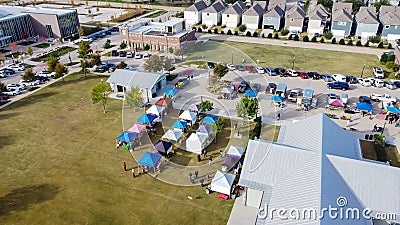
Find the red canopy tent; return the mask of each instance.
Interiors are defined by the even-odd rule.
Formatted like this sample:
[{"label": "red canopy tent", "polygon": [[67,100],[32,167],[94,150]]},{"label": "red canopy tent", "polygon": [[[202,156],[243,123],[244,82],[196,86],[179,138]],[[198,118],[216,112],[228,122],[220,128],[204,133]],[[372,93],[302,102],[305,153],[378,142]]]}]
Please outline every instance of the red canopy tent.
[{"label": "red canopy tent", "polygon": [[169,98],[161,98],[154,104],[157,106],[165,107],[167,109],[170,107],[172,107],[172,100]]}]

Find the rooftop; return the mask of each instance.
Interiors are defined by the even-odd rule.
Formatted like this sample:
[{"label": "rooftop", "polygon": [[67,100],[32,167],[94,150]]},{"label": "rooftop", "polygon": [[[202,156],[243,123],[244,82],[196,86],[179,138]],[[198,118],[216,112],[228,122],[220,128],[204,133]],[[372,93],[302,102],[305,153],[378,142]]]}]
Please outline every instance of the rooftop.
[{"label": "rooftop", "polygon": [[60,15],[71,12],[75,11],[74,10],[66,9],[52,8],[32,7],[13,6],[9,6],[3,5],[2,6],[0,10],[0,19],[5,19],[19,16],[31,13],[38,14],[39,14]]},{"label": "rooftop", "polygon": [[155,84],[162,76],[164,74],[133,70],[116,69],[110,76],[107,81],[108,83],[112,83],[123,86],[132,87],[138,87],[142,89],[148,88],[151,89]]},{"label": "rooftop", "polygon": [[180,37],[192,31],[189,30],[183,30],[173,33],[166,33],[165,31],[165,27],[168,26],[174,26],[178,24],[183,22],[183,19],[172,19],[174,20],[170,20],[163,23],[155,22],[145,22],[136,26],[130,27],[128,28],[129,32],[129,33],[136,34],[150,35],[157,36],[169,36]]}]

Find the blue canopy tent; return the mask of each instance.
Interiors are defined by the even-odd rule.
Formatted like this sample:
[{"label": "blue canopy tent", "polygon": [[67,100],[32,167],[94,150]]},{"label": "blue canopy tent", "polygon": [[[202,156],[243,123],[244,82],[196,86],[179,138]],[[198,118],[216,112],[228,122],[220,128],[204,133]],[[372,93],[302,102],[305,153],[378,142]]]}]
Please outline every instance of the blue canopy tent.
[{"label": "blue canopy tent", "polygon": [[174,88],[168,88],[164,93],[164,97],[172,98],[173,97],[179,92],[179,90]]},{"label": "blue canopy tent", "polygon": [[156,116],[155,115],[147,114],[143,114],[142,116],[137,119],[137,122],[145,124],[151,124],[156,118]]},{"label": "blue canopy tent", "polygon": [[218,121],[218,116],[214,116],[208,115],[210,116],[206,116],[202,121],[202,124],[213,124],[217,119]]},{"label": "blue canopy tent", "polygon": [[364,102],[357,102],[356,105],[357,109],[364,111],[372,111],[373,107],[372,104],[371,104]]},{"label": "blue canopy tent", "polygon": [[392,106],[386,106],[386,110],[390,112],[400,114],[400,109],[396,107]]},{"label": "blue canopy tent", "polygon": [[128,142],[132,142],[132,140],[136,137],[137,137],[138,134],[134,132],[130,132],[124,131],[115,139],[118,141]]},{"label": "blue canopy tent", "polygon": [[172,126],[172,128],[176,128],[183,129],[187,126],[187,122],[185,121],[176,120]]},{"label": "blue canopy tent", "polygon": [[272,97],[272,101],[277,102],[279,103],[283,101],[282,97],[277,95],[273,95]]},{"label": "blue canopy tent", "polygon": [[138,162],[139,165],[148,167],[153,168],[155,173],[155,169],[158,165],[162,157],[160,154],[148,152],[145,152],[141,158]]},{"label": "blue canopy tent", "polygon": [[253,90],[247,90],[245,91],[245,95],[246,95],[250,97],[254,97],[253,98],[257,97],[258,93],[257,91]]}]

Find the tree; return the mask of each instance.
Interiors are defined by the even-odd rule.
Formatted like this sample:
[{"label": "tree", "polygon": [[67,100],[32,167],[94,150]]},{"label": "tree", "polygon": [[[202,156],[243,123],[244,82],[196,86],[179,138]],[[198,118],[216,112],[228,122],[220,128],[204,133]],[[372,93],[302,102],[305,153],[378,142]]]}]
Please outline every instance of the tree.
[{"label": "tree", "polygon": [[379,1],[374,4],[374,5],[377,11],[379,11],[381,6],[384,5],[390,5],[390,2],[387,0],[381,0]]},{"label": "tree", "polygon": [[218,34],[218,29],[216,27],[214,30],[214,34]]},{"label": "tree", "polygon": [[172,61],[170,58],[166,57],[165,59],[164,57],[163,66],[164,70],[169,72],[170,71],[174,68]]},{"label": "tree", "polygon": [[6,85],[4,83],[0,82],[0,94],[1,92],[6,90]]},{"label": "tree", "polygon": [[286,29],[282,29],[280,32],[282,36],[285,36],[289,34],[289,30]]},{"label": "tree", "polygon": [[62,79],[65,83],[64,76],[64,75],[68,73],[68,68],[62,64],[60,63],[58,63],[55,68],[55,78],[63,77],[62,78]]},{"label": "tree", "polygon": [[355,11],[359,11],[359,10],[361,6],[364,6],[364,3],[360,0],[346,0],[343,2],[348,3],[352,3],[352,10]]},{"label": "tree", "polygon": [[232,35],[232,31],[230,29],[227,31],[227,35]]},{"label": "tree", "polygon": [[202,101],[199,105],[200,111],[203,112],[209,111],[213,109],[213,103],[211,101],[205,100],[207,101]]},{"label": "tree", "polygon": [[33,80],[36,75],[33,71],[32,68],[30,68],[26,70],[22,76],[22,79],[25,81],[33,81]]},{"label": "tree", "polygon": [[320,39],[320,43],[324,43],[326,41],[324,39],[326,38],[322,37]]},{"label": "tree", "polygon": [[168,50],[168,52],[172,54],[174,51],[173,47],[169,47]]},{"label": "tree", "polygon": [[223,130],[224,126],[224,119],[223,121],[222,117],[218,117],[218,119],[214,122],[212,126],[212,130],[214,131],[216,136],[215,137],[215,143],[217,143],[217,134],[221,132]]},{"label": "tree", "polygon": [[161,71],[163,66],[163,62],[162,61],[158,55],[153,55],[147,60],[146,61],[144,65],[144,69],[147,71],[156,72]]},{"label": "tree", "polygon": [[33,52],[31,46],[27,46],[27,48],[26,53],[30,56],[32,56]]},{"label": "tree", "polygon": [[395,56],[394,54],[390,54],[392,55],[388,55],[387,58],[387,62],[394,62],[396,57]]},{"label": "tree", "polygon": [[102,82],[95,85],[92,89],[91,95],[93,104],[95,104],[99,102],[101,102],[103,106],[103,112],[106,113],[106,110],[107,96],[110,90],[110,86],[105,82],[102,81]]},{"label": "tree", "polygon": [[389,42],[387,48],[389,49],[393,49],[391,42],[390,44]]},{"label": "tree", "polygon": [[317,4],[322,4],[324,7],[329,9],[330,10],[332,9],[333,5],[333,0],[318,0]]},{"label": "tree", "polygon": [[294,37],[294,41],[299,41],[299,36],[296,34]]},{"label": "tree", "polygon": [[111,48],[111,40],[109,39],[108,38],[103,46],[106,50],[107,49]]},{"label": "tree", "polygon": [[85,35],[85,33],[83,27],[81,27],[83,26],[79,27],[78,32],[79,36],[81,37]]},{"label": "tree", "polygon": [[336,44],[336,38],[333,38],[331,42],[332,44]]},{"label": "tree", "polygon": [[397,63],[391,62],[387,62],[386,64],[386,68],[394,72],[398,71],[399,69],[399,65],[395,64]]},{"label": "tree", "polygon": [[143,98],[142,90],[138,87],[132,87],[131,90],[126,93],[125,97],[125,101],[128,106],[133,107],[135,111],[139,107],[144,103]]},{"label": "tree", "polygon": [[269,33],[267,36],[267,38],[272,38],[273,37],[272,33]]},{"label": "tree", "polygon": [[310,4],[310,0],[306,0],[303,7],[305,11],[306,12],[307,12]]},{"label": "tree", "polygon": [[86,59],[82,59],[80,62],[81,70],[82,73],[83,71],[85,79],[87,79],[88,65],[89,64],[87,60]]},{"label": "tree", "polygon": [[380,58],[380,62],[382,63],[386,63],[388,60],[388,55],[386,54],[382,54]]},{"label": "tree", "polygon": [[218,77],[220,78],[224,76],[225,74],[229,72],[229,70],[225,65],[221,64],[217,64],[213,70],[214,74]]},{"label": "tree", "polygon": [[381,36],[377,35],[373,36],[370,36],[368,39],[369,42],[373,43],[377,43],[381,42]]},{"label": "tree", "polygon": [[90,46],[90,42],[88,41],[82,41],[79,43],[78,52],[78,58],[88,58],[88,56],[91,51]]},{"label": "tree", "polygon": [[150,45],[149,44],[145,44],[144,47],[145,52],[146,51],[150,50]]},{"label": "tree", "polygon": [[370,41],[367,41],[364,46],[366,47],[370,47],[369,42]]},{"label": "tree", "polygon": [[54,71],[56,66],[59,62],[59,58],[54,56],[51,56],[49,60],[47,61],[48,69],[51,73],[52,72]]},{"label": "tree", "polygon": [[128,65],[123,61],[121,61],[116,67],[119,69],[123,69],[127,67]]},{"label": "tree", "polygon": [[238,36],[239,34],[237,30],[234,32],[234,35]]},{"label": "tree", "polygon": [[343,38],[339,40],[339,44],[341,45],[345,45],[345,40]]},{"label": "tree", "polygon": [[359,39],[356,43],[356,46],[362,46],[362,44],[360,40]]},{"label": "tree", "polygon": [[383,43],[384,42],[380,42],[377,47],[380,48],[384,48]]},{"label": "tree", "polygon": [[[317,42],[317,38],[314,36],[311,40],[311,42]],[[322,38],[321,37],[321,39],[322,39]]]},{"label": "tree", "polygon": [[256,114],[258,110],[258,100],[255,98],[250,98],[250,97],[246,95],[241,98],[239,103],[237,103],[236,108],[237,115],[245,119],[249,119],[253,118]]},{"label": "tree", "polygon": [[94,67],[94,65],[96,66],[100,66],[102,64],[101,61],[101,55],[99,54],[94,54],[92,55],[91,56],[91,63]]},{"label": "tree", "polygon": [[128,45],[124,42],[120,42],[122,43],[120,44],[119,49],[125,49],[127,46]]},{"label": "tree", "polygon": [[246,31],[247,27],[245,24],[243,24],[239,26],[238,29],[241,33],[242,32]]},{"label": "tree", "polygon": [[303,38],[303,42],[309,42],[309,37],[308,36],[304,36]]},{"label": "tree", "polygon": [[202,28],[200,26],[197,30],[198,33],[199,31],[199,33],[203,32]]}]

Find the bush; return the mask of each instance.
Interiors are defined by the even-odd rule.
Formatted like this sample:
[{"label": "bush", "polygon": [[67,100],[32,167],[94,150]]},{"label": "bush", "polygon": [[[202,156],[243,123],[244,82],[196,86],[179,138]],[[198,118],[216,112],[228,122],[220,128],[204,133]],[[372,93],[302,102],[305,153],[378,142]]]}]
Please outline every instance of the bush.
[{"label": "bush", "polygon": [[345,45],[345,41],[342,37],[342,39],[340,39],[339,44],[341,45]]},{"label": "bush", "polygon": [[202,27],[201,25],[202,29],[206,29],[207,27],[207,25],[203,24],[202,23]]},{"label": "bush", "polygon": [[281,31],[281,35],[285,36],[289,34],[289,30],[283,29]]},{"label": "bush", "polygon": [[382,54],[380,58],[380,62],[383,63],[389,62],[388,61],[388,55],[386,54]]},{"label": "bush", "polygon": [[293,39],[292,35],[289,35],[288,40],[292,40]]},{"label": "bush", "polygon": [[370,47],[369,42],[368,40],[364,45],[366,47]]},{"label": "bush", "polygon": [[218,34],[218,29],[216,27],[214,30],[214,34]]},{"label": "bush", "polygon": [[350,39],[347,44],[347,45],[352,46],[353,46],[353,41]]},{"label": "bush", "polygon": [[356,43],[356,46],[362,46],[362,44],[360,40],[359,39]]},{"label": "bush", "polygon": [[398,65],[395,63],[390,61],[386,63],[386,68],[394,72],[395,72],[399,70],[399,65]]},{"label": "bush", "polygon": [[250,31],[247,31],[246,34],[246,36],[250,37],[251,35]]},{"label": "bush", "polygon": [[324,38],[328,39],[328,40],[332,39],[333,35],[331,31],[327,31],[329,32],[326,32],[323,34]]},{"label": "bush", "polygon": [[317,42],[317,38],[314,36],[311,40],[311,42]]},{"label": "bush", "polygon": [[238,31],[236,31],[235,30],[234,35],[238,36]]},{"label": "bush", "polygon": [[128,45],[124,42],[120,42],[122,43],[120,44],[119,49],[125,49],[127,46]]},{"label": "bush", "polygon": [[269,33],[267,36],[267,38],[272,38],[273,34],[272,36],[272,33]]},{"label": "bush", "polygon": [[393,49],[392,44],[390,42],[387,47],[389,49]]},{"label": "bush", "polygon": [[384,42],[379,42],[378,47],[379,48],[384,48],[383,43]]},{"label": "bush", "polygon": [[197,32],[203,32],[202,28],[200,26],[197,30]]},{"label": "bush", "polygon": [[150,50],[150,45],[149,44],[145,44],[144,47],[145,52],[146,51]]},{"label": "bush", "polygon": [[273,38],[276,39],[280,38],[279,37],[278,33],[275,33]]},{"label": "bush", "polygon": [[373,43],[377,43],[381,42],[381,37],[378,35],[374,36],[372,36],[368,38],[368,41]]},{"label": "bush", "polygon": [[243,24],[239,26],[238,29],[241,33],[242,32],[246,31],[247,28],[245,24]]},{"label": "bush", "polygon": [[255,30],[253,33],[253,37],[258,37],[258,34]]},{"label": "bush", "polygon": [[263,38],[265,38],[265,34],[263,32],[261,36]]},{"label": "bush", "polygon": [[219,33],[221,34],[225,34],[225,32],[223,30]]},{"label": "bush", "polygon": [[388,55],[387,57],[387,61],[385,62],[394,62],[395,60],[395,55],[391,54],[393,55]]},{"label": "bush", "polygon": [[212,33],[212,32],[209,28],[208,33]]},{"label": "bush", "polygon": [[336,38],[333,38],[331,42],[332,44],[336,44]]},{"label": "bush", "polygon": [[232,35],[232,31],[230,29],[227,31],[227,35]]},{"label": "bush", "polygon": [[321,37],[320,39],[320,43],[324,43],[325,41],[324,42],[324,37]]},{"label": "bush", "polygon": [[309,42],[309,37],[308,36],[304,36],[303,38],[303,42]]},{"label": "bush", "polygon": [[294,41],[299,41],[299,36],[296,34],[294,37]]}]

